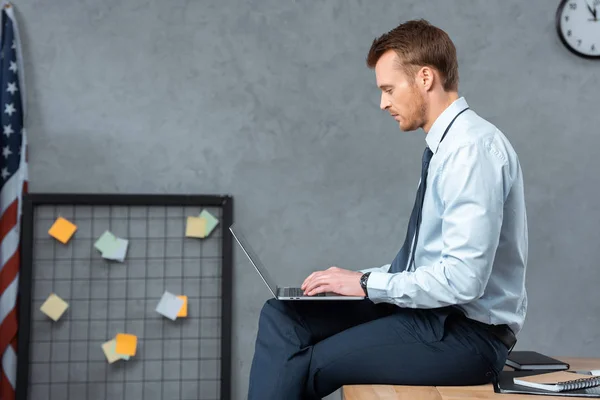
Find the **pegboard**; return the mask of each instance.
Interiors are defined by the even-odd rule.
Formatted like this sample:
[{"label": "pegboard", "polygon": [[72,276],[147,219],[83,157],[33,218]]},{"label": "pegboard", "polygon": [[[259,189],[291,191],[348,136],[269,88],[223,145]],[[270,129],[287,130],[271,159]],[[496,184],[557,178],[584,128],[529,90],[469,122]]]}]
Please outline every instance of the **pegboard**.
[{"label": "pegboard", "polygon": [[[17,391],[17,400],[117,400],[121,399],[164,400],[180,399],[229,400],[231,368],[232,241],[227,229],[233,222],[233,199],[229,196],[145,195],[30,194],[24,198],[20,280]],[[129,333],[138,336],[136,356],[109,364],[100,347],[118,333]],[[124,262],[105,260],[93,245],[106,230],[130,242]],[[188,296],[188,316],[172,321],[157,313],[155,309],[164,291]],[[204,239],[185,237],[187,216],[199,216],[204,209],[219,219],[219,225]],[[40,311],[40,306],[52,292],[69,303],[69,307],[58,321],[53,321]],[[47,233],[58,216],[77,224],[77,231],[65,245]]]}]

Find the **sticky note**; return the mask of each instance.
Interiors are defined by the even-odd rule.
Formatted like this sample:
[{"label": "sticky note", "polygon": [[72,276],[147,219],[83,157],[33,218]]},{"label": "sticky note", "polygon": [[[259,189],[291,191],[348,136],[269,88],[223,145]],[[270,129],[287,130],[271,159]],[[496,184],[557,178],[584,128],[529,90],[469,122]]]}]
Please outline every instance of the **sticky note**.
[{"label": "sticky note", "polygon": [[120,359],[120,357],[116,352],[116,342],[114,339],[107,342],[106,342],[101,346],[106,358],[107,358],[107,361],[111,364]]},{"label": "sticky note", "polygon": [[42,305],[40,308],[41,311],[53,320],[57,321],[68,308],[68,303],[66,302],[58,296],[56,294],[52,293]]},{"label": "sticky note", "polygon": [[105,231],[95,243],[94,246],[96,249],[102,253],[109,251],[112,247],[116,245],[116,241],[117,237],[110,232],[109,231]]},{"label": "sticky note", "polygon": [[187,218],[186,233],[186,237],[204,238],[206,235],[206,226],[207,222],[205,218],[195,217],[191,216]]},{"label": "sticky note", "polygon": [[68,242],[77,229],[76,225],[62,217],[59,217],[54,223],[49,230],[48,233],[53,237],[64,244]]},{"label": "sticky note", "polygon": [[180,309],[177,315],[177,317],[187,317],[187,307],[188,301],[187,296],[180,295],[182,296],[176,296],[183,301],[183,304]]},{"label": "sticky note", "polygon": [[177,317],[184,303],[184,300],[167,291],[165,291],[163,295],[156,308],[156,311],[160,314],[174,321]]},{"label": "sticky note", "polygon": [[113,339],[109,341],[102,344],[102,348],[106,358],[107,358],[107,361],[111,364],[120,359],[122,359],[122,356],[116,353],[116,341],[117,340]]},{"label": "sticky note", "polygon": [[120,354],[116,352],[116,338],[114,341],[114,350],[115,354],[117,354],[121,359],[125,360],[129,360],[130,358],[130,356],[128,355]]},{"label": "sticky note", "polygon": [[212,214],[205,210],[203,210],[199,216],[200,218],[204,218],[206,220],[205,233],[204,237],[208,236],[214,229],[218,224],[219,222]]},{"label": "sticky note", "polygon": [[126,256],[127,251],[128,247],[128,240],[120,238],[116,238],[114,242],[110,245],[102,255],[104,258],[112,260],[117,261],[123,262]]},{"label": "sticky note", "polygon": [[110,341],[103,343],[102,348],[106,357],[108,362],[112,364],[114,362],[120,359],[127,360],[129,360],[130,357],[127,355],[122,355],[117,353],[116,350],[116,339],[112,338]]},{"label": "sticky note", "polygon": [[130,334],[126,334],[118,333],[115,338],[116,342],[116,353],[120,355],[135,356],[136,352],[137,342],[137,336]]}]

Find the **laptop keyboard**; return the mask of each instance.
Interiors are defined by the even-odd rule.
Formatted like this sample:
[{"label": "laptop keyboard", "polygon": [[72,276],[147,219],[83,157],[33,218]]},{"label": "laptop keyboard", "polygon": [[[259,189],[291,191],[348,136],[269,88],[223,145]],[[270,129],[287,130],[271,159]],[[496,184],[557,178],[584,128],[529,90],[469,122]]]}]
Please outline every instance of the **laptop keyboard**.
[{"label": "laptop keyboard", "polygon": [[283,288],[282,293],[283,291],[283,297],[323,297],[327,295],[327,293],[321,293],[310,296],[305,296],[303,290],[299,288]]}]

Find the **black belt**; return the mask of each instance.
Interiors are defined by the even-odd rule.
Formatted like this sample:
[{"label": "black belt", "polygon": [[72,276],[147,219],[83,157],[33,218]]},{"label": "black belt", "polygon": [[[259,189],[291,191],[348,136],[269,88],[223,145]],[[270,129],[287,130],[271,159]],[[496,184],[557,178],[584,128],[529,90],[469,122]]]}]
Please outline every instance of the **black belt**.
[{"label": "black belt", "polygon": [[515,334],[509,326],[505,324],[499,325],[492,325],[471,319],[469,321],[481,327],[492,334],[504,344],[510,352],[516,343],[517,340]]},{"label": "black belt", "polygon": [[507,324],[497,325],[493,325],[484,323],[467,317],[463,311],[457,308],[451,307],[451,314],[457,315],[462,319],[472,324],[480,327],[493,335],[505,345],[510,352],[516,343],[517,340],[515,335],[511,328]]}]

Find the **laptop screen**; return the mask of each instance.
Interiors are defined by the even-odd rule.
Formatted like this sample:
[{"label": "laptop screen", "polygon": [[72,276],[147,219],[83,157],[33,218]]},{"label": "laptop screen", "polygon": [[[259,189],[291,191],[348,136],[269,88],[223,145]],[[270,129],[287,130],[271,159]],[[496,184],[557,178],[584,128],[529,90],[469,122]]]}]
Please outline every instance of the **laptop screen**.
[{"label": "laptop screen", "polygon": [[275,297],[277,297],[277,287],[274,282],[253,250],[246,240],[245,236],[237,226],[236,228],[234,223],[229,229],[240,246],[265,283],[269,288]]}]

